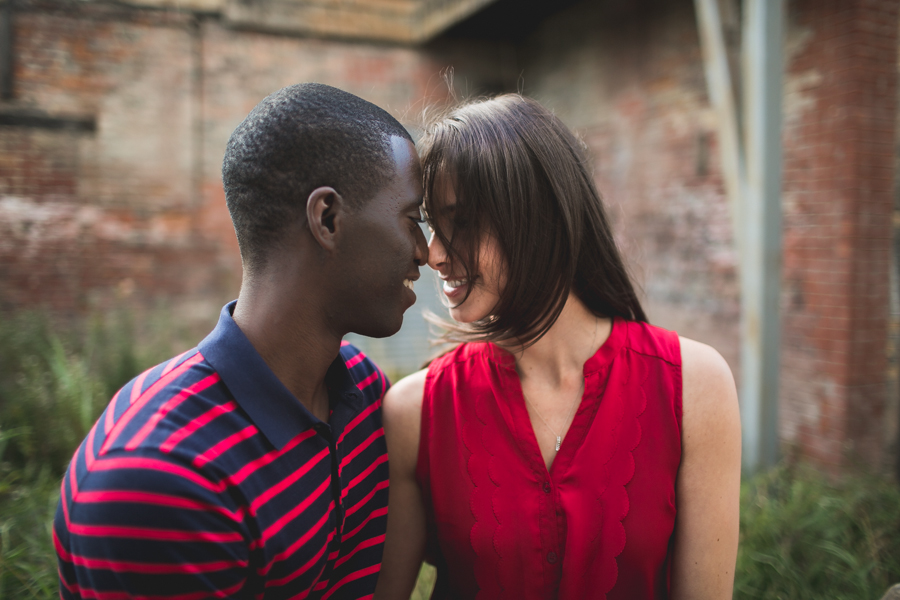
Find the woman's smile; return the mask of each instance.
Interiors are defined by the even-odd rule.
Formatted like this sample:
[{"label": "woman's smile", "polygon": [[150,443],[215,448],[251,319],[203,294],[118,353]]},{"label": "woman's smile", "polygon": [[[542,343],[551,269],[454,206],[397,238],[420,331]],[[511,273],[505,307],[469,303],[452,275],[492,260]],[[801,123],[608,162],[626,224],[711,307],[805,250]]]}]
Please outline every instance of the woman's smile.
[{"label": "woman's smile", "polygon": [[443,278],[442,276],[443,283],[442,288],[445,295],[449,298],[464,297],[470,280],[463,278],[455,279]]}]

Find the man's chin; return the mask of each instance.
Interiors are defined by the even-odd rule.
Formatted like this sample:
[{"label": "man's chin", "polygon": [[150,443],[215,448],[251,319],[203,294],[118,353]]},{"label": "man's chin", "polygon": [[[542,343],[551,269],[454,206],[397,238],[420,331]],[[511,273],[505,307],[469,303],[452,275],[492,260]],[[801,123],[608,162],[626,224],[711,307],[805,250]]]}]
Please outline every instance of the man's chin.
[{"label": "man's chin", "polygon": [[374,338],[386,338],[394,335],[401,329],[403,321],[403,313],[391,320],[385,319],[377,323],[373,322],[366,323],[366,324],[353,330],[352,332],[364,336]]}]

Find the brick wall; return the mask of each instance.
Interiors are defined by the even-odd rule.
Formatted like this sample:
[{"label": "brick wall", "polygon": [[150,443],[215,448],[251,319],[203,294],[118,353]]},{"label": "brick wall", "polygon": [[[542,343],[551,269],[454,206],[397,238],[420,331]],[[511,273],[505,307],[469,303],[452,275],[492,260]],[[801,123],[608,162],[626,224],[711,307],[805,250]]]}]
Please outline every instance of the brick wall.
[{"label": "brick wall", "polygon": [[523,68],[526,91],[553,108],[563,120],[578,130],[591,150],[598,187],[612,213],[616,236],[643,291],[643,301],[651,321],[717,347],[737,374],[739,367],[738,343],[739,295],[731,222],[719,165],[715,118],[708,101],[692,1],[674,2],[582,3],[549,21],[527,42]]},{"label": "brick wall", "polygon": [[223,267],[218,244],[199,236],[193,205],[196,201],[192,159],[191,16],[160,12],[144,12],[100,6],[68,9],[50,5],[16,13],[14,59],[15,98],[2,109],[38,111],[55,118],[91,119],[95,130],[52,129],[44,126],[3,126],[0,130],[0,303],[3,309],[44,306],[72,315],[101,308],[124,298],[142,299],[148,304],[169,300],[187,305],[221,293],[234,279]]},{"label": "brick wall", "polygon": [[829,465],[858,460],[870,465],[881,463],[897,424],[884,422],[887,398],[887,339],[897,77],[898,3],[890,1],[817,2],[801,0],[791,4],[792,27],[797,38],[788,67],[788,79],[796,82],[788,97],[788,105],[805,95],[804,106],[787,121],[784,182],[785,224],[782,415],[784,437],[799,444],[804,452]]},{"label": "brick wall", "polygon": [[[784,117],[784,261],[780,427],[785,449],[833,467],[859,462],[885,468],[896,459],[897,399],[886,358],[897,85],[897,1],[788,1]],[[545,102],[582,134],[594,156],[598,184],[614,215],[618,238],[644,291],[645,305],[653,322],[717,347],[740,378],[738,340],[740,298],[732,230],[720,171],[715,119],[708,101],[692,1],[584,2],[547,21],[520,49],[526,91]]]},{"label": "brick wall", "polygon": [[[220,304],[238,293],[240,263],[219,176],[223,148],[232,130],[263,96],[289,83],[314,79],[346,89],[385,107],[415,132],[422,109],[447,97],[441,74],[449,66],[462,95],[523,88],[552,108],[582,135],[592,152],[598,185],[611,209],[617,236],[640,286],[652,321],[717,347],[739,377],[738,336],[740,301],[731,223],[721,178],[715,118],[708,102],[692,0],[583,1],[546,20],[520,43],[442,38],[419,48],[230,30],[211,16],[92,3],[28,5],[16,14],[15,99],[0,105],[0,112],[26,108],[95,128],[0,127],[0,311],[45,305],[71,315],[125,300],[169,303],[175,320],[212,322]],[[856,461],[885,466],[896,454],[897,423],[896,358],[887,361],[888,294],[897,84],[897,0],[790,0],[786,35],[785,114],[783,345],[781,433],[786,449],[835,467]],[[399,342],[361,341],[400,371],[410,371],[427,352],[424,328],[414,308]],[[439,307],[424,281],[418,287],[421,305]]]},{"label": "brick wall", "polygon": [[[220,171],[225,145],[233,129],[263,97],[283,86],[302,81],[320,81],[353,92],[387,109],[415,133],[423,109],[448,96],[441,72],[452,64],[473,91],[511,78],[503,72],[502,45],[492,43],[460,44],[444,41],[419,49],[384,44],[356,43],[227,29],[218,18],[169,10],[148,10],[98,3],[71,4],[51,3],[20,5],[15,17],[15,98],[0,105],[0,113],[37,112],[55,122],[92,123],[94,127],[59,129],[0,125],[0,311],[42,307],[73,317],[125,302],[135,308],[167,305],[172,320],[201,331],[215,321],[220,305],[237,295],[240,281],[240,256],[224,200]],[[364,341],[398,373],[416,368],[430,352],[420,307],[441,308],[427,280],[419,283],[421,303],[407,313],[402,339],[387,343]]]}]

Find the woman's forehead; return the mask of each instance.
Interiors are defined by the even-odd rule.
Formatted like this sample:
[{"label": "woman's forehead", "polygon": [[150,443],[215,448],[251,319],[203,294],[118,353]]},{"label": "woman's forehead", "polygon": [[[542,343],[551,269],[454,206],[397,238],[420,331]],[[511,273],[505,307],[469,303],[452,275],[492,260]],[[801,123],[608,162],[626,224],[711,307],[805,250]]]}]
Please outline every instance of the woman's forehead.
[{"label": "woman's forehead", "polygon": [[433,180],[428,200],[429,204],[433,207],[450,207],[455,206],[457,202],[456,189],[456,178],[445,169],[441,169],[436,172]]}]

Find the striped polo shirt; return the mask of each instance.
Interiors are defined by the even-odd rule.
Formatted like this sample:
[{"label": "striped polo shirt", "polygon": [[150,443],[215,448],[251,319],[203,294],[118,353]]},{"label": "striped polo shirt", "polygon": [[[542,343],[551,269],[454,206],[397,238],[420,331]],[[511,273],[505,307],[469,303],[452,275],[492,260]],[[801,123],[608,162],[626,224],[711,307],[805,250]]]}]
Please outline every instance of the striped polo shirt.
[{"label": "striped polo shirt", "polygon": [[326,375],[330,406],[329,423],[322,422],[304,408],[274,375],[232,319],[234,301],[223,308],[217,327],[198,347],[139,375],[117,393],[76,453],[65,475],[54,525],[54,541],[59,561],[61,598],[113,600],[137,597],[194,600],[209,598],[284,599],[368,598],[373,594],[382,556],[388,504],[388,465],[380,408],[388,383],[381,371],[357,349],[345,342]]}]

